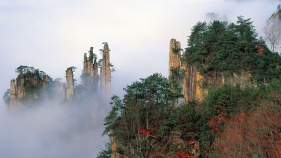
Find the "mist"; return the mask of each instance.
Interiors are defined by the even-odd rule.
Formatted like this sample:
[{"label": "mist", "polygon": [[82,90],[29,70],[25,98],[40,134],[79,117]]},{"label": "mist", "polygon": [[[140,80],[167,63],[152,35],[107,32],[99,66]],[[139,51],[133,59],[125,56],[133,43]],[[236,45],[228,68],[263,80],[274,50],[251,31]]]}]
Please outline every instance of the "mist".
[{"label": "mist", "polygon": [[10,80],[17,76],[14,70],[20,65],[33,66],[44,71],[54,79],[61,78],[65,83],[65,71],[67,67],[73,66],[77,67],[74,77],[78,83],[82,68],[83,55],[92,47],[100,60],[101,56],[98,50],[102,48],[102,42],[107,42],[111,51],[111,60],[116,70],[112,75],[112,92],[102,99],[98,94],[90,99],[86,99],[84,103],[66,104],[62,105],[54,101],[49,101],[31,108],[9,113],[3,102],[0,106],[0,157],[9,157],[95,157],[108,140],[107,136],[101,137],[103,130],[103,120],[110,110],[110,95],[115,94],[122,97],[124,93],[122,89],[132,82],[158,72],[165,76],[168,76],[168,55],[170,38],[174,38],[181,42],[182,48],[186,47],[191,28],[199,21],[208,20],[205,14],[212,13],[218,14],[219,20],[225,16],[229,22],[235,22],[238,16],[242,15],[246,18],[251,18],[259,36],[263,36],[263,30],[267,20],[281,2],[280,0],[251,0],[247,1],[227,0],[182,0],[128,1],[122,0],[118,1],[100,0],[95,1],[83,0],[78,2],[62,0],[58,1],[52,0],[48,1],[32,0],[24,1],[16,0],[12,1],[0,0],[0,60],[1,66],[0,91],[1,95],[9,88]]},{"label": "mist", "polygon": [[[108,102],[97,97],[92,98],[80,103],[69,103],[64,104],[52,103],[51,102],[33,106],[31,107],[9,112],[11,113],[6,113],[4,109],[1,109],[1,120],[0,125],[2,130],[0,132],[0,149],[1,157],[17,158],[20,157],[40,157],[44,158],[55,157],[67,157],[71,158],[84,157],[96,157],[96,154],[101,150],[103,145],[108,141],[108,136],[101,137],[103,130],[103,120],[109,109],[101,106],[108,104]],[[3,104],[2,107],[6,107]]]}]

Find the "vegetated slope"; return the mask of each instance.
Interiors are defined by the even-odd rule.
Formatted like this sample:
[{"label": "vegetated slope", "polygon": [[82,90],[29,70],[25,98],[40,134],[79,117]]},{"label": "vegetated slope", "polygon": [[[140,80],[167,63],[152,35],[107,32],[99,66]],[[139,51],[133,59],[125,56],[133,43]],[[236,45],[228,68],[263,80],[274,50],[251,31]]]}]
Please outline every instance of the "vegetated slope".
[{"label": "vegetated slope", "polygon": [[188,46],[183,56],[183,62],[185,62],[187,66],[195,66],[204,78],[208,78],[208,76],[219,76],[221,75],[230,76],[234,74],[240,74],[243,72],[251,72],[251,79],[259,83],[262,82],[269,81],[273,78],[279,77],[281,73],[279,66],[281,62],[280,57],[277,53],[272,53],[267,47],[263,39],[256,36],[258,36],[250,19],[243,19],[243,17],[238,17],[237,23],[230,23],[219,21],[214,21],[208,24],[205,22],[199,22],[192,28],[192,32],[188,40]]},{"label": "vegetated slope", "polygon": [[188,66],[195,66],[202,76],[206,78],[210,75],[228,75],[239,74],[243,71],[251,73],[251,80],[255,85],[241,88],[238,84],[226,84],[218,86],[204,82],[205,86],[208,90],[208,95],[200,102],[193,101],[174,108],[177,98],[182,97],[178,92],[180,88],[175,81],[165,79],[161,75],[155,74],[132,84],[125,89],[126,93],[123,100],[116,96],[112,97],[112,110],[105,119],[105,134],[110,134],[111,141],[104,150],[99,153],[98,157],[197,157],[241,157],[278,157],[281,153],[281,127],[278,122],[281,118],[281,85],[280,56],[276,53],[270,52],[262,38],[258,38],[250,19],[244,19],[239,16],[236,24],[216,21],[210,23],[200,22],[193,27],[191,35],[188,40],[188,46],[182,60]]}]

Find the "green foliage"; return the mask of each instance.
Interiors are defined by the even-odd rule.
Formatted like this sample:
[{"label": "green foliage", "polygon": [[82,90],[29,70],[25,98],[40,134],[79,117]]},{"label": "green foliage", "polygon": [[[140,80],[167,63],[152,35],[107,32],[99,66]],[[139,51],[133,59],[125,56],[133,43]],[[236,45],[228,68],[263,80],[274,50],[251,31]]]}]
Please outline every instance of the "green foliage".
[{"label": "green foliage", "polygon": [[24,74],[28,72],[28,71],[33,72],[34,72],[34,67],[32,67],[20,65],[20,66],[15,69],[16,72],[19,73],[24,73]]},{"label": "green foliage", "polygon": [[259,92],[260,100],[265,100],[270,101],[277,105],[281,105],[281,81],[277,79],[273,79],[268,85],[260,85],[259,88]]},{"label": "green foliage", "polygon": [[74,73],[75,69],[78,69],[74,66],[69,67],[66,69],[69,69],[73,71]]},{"label": "green foliage", "polygon": [[109,66],[111,70],[111,72],[115,72],[116,71],[113,64],[111,63],[109,63]]},{"label": "green foliage", "polygon": [[90,52],[89,56],[89,60],[92,60],[97,59],[97,55],[94,53]]},{"label": "green foliage", "polygon": [[198,123],[199,127],[199,132],[197,133],[198,137],[198,140],[200,144],[200,155],[203,157],[207,157],[208,153],[212,150],[211,146],[215,139],[215,135],[211,132],[209,124],[207,119],[201,114],[199,115],[203,118],[201,118]]},{"label": "green foliage", "polygon": [[174,54],[180,53],[179,52],[183,49],[178,48],[173,48],[172,50]]},{"label": "green foliage", "polygon": [[201,116],[196,112],[194,108],[189,105],[183,104],[178,107],[179,108],[174,109],[168,120],[173,126],[173,130],[179,132],[180,134],[180,138],[184,140],[198,140],[198,134],[200,131],[199,127],[200,127],[199,123],[200,123]]},{"label": "green foliage", "polygon": [[99,59],[98,62],[98,67],[101,68],[102,66],[102,59]]},{"label": "green foliage", "polygon": [[[188,40],[188,46],[183,56],[183,61],[189,66],[196,66],[201,74],[205,77],[214,73],[226,73],[231,74],[235,73],[239,74],[241,70],[250,71],[252,72],[252,78],[258,81],[269,80],[280,76],[281,74],[280,69],[278,69],[278,61],[280,64],[280,56],[269,51],[262,39],[257,39],[257,35],[251,21],[240,16],[236,23],[237,24],[218,21],[214,21],[209,24],[205,22],[199,22],[192,28],[190,36]],[[263,47],[264,51],[263,50],[264,55],[258,55],[256,47],[258,45]]]},{"label": "green foliage", "polygon": [[242,88],[238,85],[233,85],[225,84],[217,88],[213,88],[209,89],[208,94],[202,103],[202,104],[204,108],[204,116],[208,119],[209,119],[215,115],[216,115],[223,113],[226,117],[231,117],[232,115],[237,113],[241,111],[246,111],[250,109],[251,107],[255,105],[255,101],[259,95],[260,93],[259,89],[248,87],[250,88],[240,89]]},{"label": "green foliage", "polygon": [[109,114],[105,119],[105,130],[103,134],[109,134],[115,138],[118,143],[117,150],[119,154],[131,157],[142,155],[144,157],[146,157],[157,150],[157,144],[167,145],[172,136],[172,130],[169,121],[170,115],[173,110],[175,101],[182,96],[181,89],[174,89],[177,87],[174,82],[170,81],[166,78],[159,74],[153,74],[153,75],[135,82],[125,88],[126,93],[122,100],[117,96],[113,96],[111,101],[112,109]]},{"label": "green foliage", "polygon": [[[281,106],[281,83],[280,79],[281,75],[281,59],[279,55],[270,51],[262,38],[257,39],[257,34],[251,21],[240,16],[235,23],[230,23],[218,21],[214,21],[208,24],[205,22],[199,22],[193,27],[188,40],[188,46],[183,56],[182,61],[188,66],[194,66],[204,77],[241,75],[242,72],[249,72],[255,87],[247,87],[242,89],[239,84],[233,85],[227,84],[217,87],[208,87],[208,94],[201,103],[192,103],[175,107],[178,98],[182,97],[180,84],[178,85],[177,80],[183,77],[179,67],[172,67],[170,70],[174,77],[168,80],[158,74],[154,74],[146,78],[133,83],[125,88],[126,93],[122,100],[117,96],[113,96],[111,101],[112,109],[105,119],[105,130],[103,134],[108,134],[116,139],[117,145],[116,151],[122,156],[133,157],[137,156],[142,157],[147,157],[156,152],[160,152],[163,157],[172,152],[179,149],[179,144],[171,141],[176,137],[186,142],[193,140],[199,141],[200,145],[200,152],[202,157],[207,157],[214,151],[212,146],[217,138],[221,137],[228,123],[240,116],[242,117],[239,121],[248,114],[266,103]],[[189,147],[185,144],[181,144],[182,151],[188,151]],[[156,146],[164,147],[161,151]],[[262,52],[258,52],[258,48],[262,48]],[[173,49],[174,53],[178,52],[178,49]],[[253,157],[262,157],[260,154]]]},{"label": "green foliage", "polygon": [[260,97],[261,91],[259,87],[255,88],[248,87],[243,89],[238,85],[233,85],[225,84],[221,86],[216,88],[210,88],[208,91],[208,95],[204,98],[203,102],[199,104],[201,110],[200,115],[202,118],[198,126],[201,132],[197,134],[199,134],[200,150],[202,151],[202,155],[208,155],[212,149],[211,146],[216,137],[220,137],[219,133],[212,133],[209,121],[215,118],[219,118],[218,119],[215,126],[222,130],[217,132],[223,132],[226,121],[223,119],[228,119],[232,118],[236,115],[241,112],[247,113],[249,111],[253,109],[257,106],[259,106],[258,98]]},{"label": "green foliage", "polygon": [[[208,94],[200,105],[199,104],[201,110],[200,115],[203,119],[200,121],[206,120],[207,124],[203,122],[199,123],[199,128],[208,129],[201,132],[199,134],[200,147],[203,155],[208,155],[212,149],[212,144],[217,137],[219,139],[229,121],[237,119],[243,120],[243,118],[237,117],[239,114],[243,114],[254,113],[255,110],[261,108],[262,106],[269,107],[275,107],[274,110],[265,112],[268,114],[271,114],[280,111],[281,99],[281,81],[277,79],[272,79],[267,85],[263,84],[258,85],[254,88],[247,88],[241,89],[240,85],[231,85],[225,84],[220,87],[214,88],[209,89]],[[219,128],[219,133],[212,133],[210,125],[210,120],[215,119],[216,124]],[[270,131],[261,131],[260,129],[258,134],[263,135],[270,135]],[[255,155],[258,157],[263,155]]]},{"label": "green foliage", "polygon": [[117,96],[115,95],[111,97],[111,100],[110,105],[112,105],[112,109],[108,115],[107,117],[106,115],[106,117],[104,121],[105,121],[105,129],[103,133],[103,135],[108,134],[109,134],[110,130],[115,130],[116,125],[117,121],[120,117],[121,114],[120,111],[124,111],[124,108],[125,110],[122,100]]},{"label": "green foliage", "polygon": [[171,73],[173,78],[176,80],[178,79],[182,79],[183,77],[183,71],[180,67],[180,66],[176,67],[171,67],[170,70]]},{"label": "green foliage", "polygon": [[29,82],[26,82],[24,87],[26,95],[31,95],[36,89],[35,85],[31,85],[33,84]]},{"label": "green foliage", "polygon": [[[181,105],[175,108],[173,102],[180,96],[173,90],[169,90],[175,81],[164,79],[154,74],[149,77],[133,83],[125,88],[126,93],[123,100],[116,96],[112,97],[112,109],[105,120],[105,130],[104,134],[109,134],[114,138],[117,143],[117,147],[116,151],[122,156],[127,156],[132,157],[142,155],[144,157],[157,151],[161,151],[161,155],[165,157],[175,151],[178,151],[180,146],[180,150],[188,152],[190,148],[187,144],[179,144],[171,141],[176,137],[186,142],[193,140],[199,141],[200,147],[200,153],[202,157],[208,157],[214,149],[212,145],[216,139],[222,136],[218,133],[214,133],[210,124],[210,120],[214,118],[220,118],[217,123],[220,129],[219,133],[224,131],[228,120],[235,119],[237,115],[250,113],[259,107],[265,100],[277,106],[281,106],[281,81],[277,79],[273,79],[267,85],[261,84],[254,88],[252,87],[242,89],[239,85],[233,85],[225,84],[219,87],[209,89],[208,94],[202,103],[191,103],[188,105]],[[164,94],[174,94],[174,97],[164,97]],[[166,147],[163,151],[159,150],[157,146]],[[105,150],[101,152],[112,152]],[[133,150],[133,153],[128,152]]]},{"label": "green foliage", "polygon": [[102,151],[98,153],[97,158],[111,158],[112,151],[111,148],[111,143],[108,143],[104,146],[106,146],[106,148],[102,150]]},{"label": "green foliage", "polygon": [[264,158],[264,156],[260,154],[255,154],[251,157],[254,158]]},{"label": "green foliage", "polygon": [[[44,100],[48,97],[53,98],[57,96],[57,94],[53,94],[53,92],[57,93],[55,84],[53,80],[50,76],[46,76],[48,77],[47,83],[43,83],[45,82],[43,77],[47,74],[43,71],[38,70],[40,69],[34,69],[34,67],[32,67],[20,65],[20,66],[16,68],[16,73],[17,71],[18,75],[16,79],[17,87],[18,89],[20,86],[20,90],[24,90],[22,92],[22,98],[18,98],[18,101],[22,103],[23,104],[30,105],[34,103],[36,103],[40,100]],[[9,96],[8,92],[9,91],[5,92],[3,97],[5,104],[8,104],[9,100]],[[49,85],[43,88],[43,84],[47,85]],[[70,67],[73,68],[75,67]]]}]

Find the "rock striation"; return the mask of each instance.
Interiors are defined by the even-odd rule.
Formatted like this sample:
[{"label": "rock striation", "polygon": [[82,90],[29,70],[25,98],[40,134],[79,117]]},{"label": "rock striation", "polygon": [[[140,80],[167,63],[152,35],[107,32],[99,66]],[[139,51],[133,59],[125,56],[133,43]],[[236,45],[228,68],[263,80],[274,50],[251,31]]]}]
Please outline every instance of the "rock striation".
[{"label": "rock striation", "polygon": [[[181,55],[182,57],[181,51],[182,51],[180,42],[175,39],[171,39],[170,41],[169,54],[169,77],[173,78],[174,79],[181,85],[182,85],[182,92],[184,96],[184,102],[190,102],[191,101],[198,100],[202,100],[203,92],[203,90],[200,85],[200,81],[202,80],[202,76],[199,73],[195,67],[189,67],[181,61]],[[179,104],[183,102],[182,100],[179,100]]]}]

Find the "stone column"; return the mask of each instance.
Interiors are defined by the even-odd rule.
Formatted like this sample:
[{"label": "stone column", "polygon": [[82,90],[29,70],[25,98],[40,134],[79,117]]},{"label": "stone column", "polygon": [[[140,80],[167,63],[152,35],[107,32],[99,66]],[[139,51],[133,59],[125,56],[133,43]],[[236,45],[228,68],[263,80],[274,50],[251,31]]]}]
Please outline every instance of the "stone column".
[{"label": "stone column", "polygon": [[16,88],[15,79],[12,79],[10,82],[10,102],[9,109],[11,109],[15,108],[16,104],[17,104],[16,95]]},{"label": "stone column", "polygon": [[105,42],[103,51],[102,56],[103,56],[102,61],[102,66],[100,75],[101,77],[101,84],[100,82],[101,90],[102,90],[104,94],[110,94],[111,92],[111,77],[110,60],[110,52],[109,47],[107,43],[106,44]]},{"label": "stone column", "polygon": [[177,67],[181,66],[180,55],[181,57],[181,46],[180,42],[176,41],[176,39],[171,39],[170,43],[169,54],[169,76],[173,75],[172,74],[170,70],[173,67]]},{"label": "stone column", "polygon": [[99,78],[98,71],[98,64],[95,58],[93,66],[94,74],[93,78],[94,76],[93,80],[94,78],[93,83],[93,87],[94,91],[97,91],[98,87]]},{"label": "stone column", "polygon": [[71,68],[68,68],[66,71],[66,99],[69,100],[70,100],[72,96],[74,93],[74,85],[73,76],[73,72]]},{"label": "stone column", "polygon": [[17,77],[16,81],[17,99],[23,98],[25,96],[24,83],[24,79],[25,81],[24,76],[22,73]]}]

